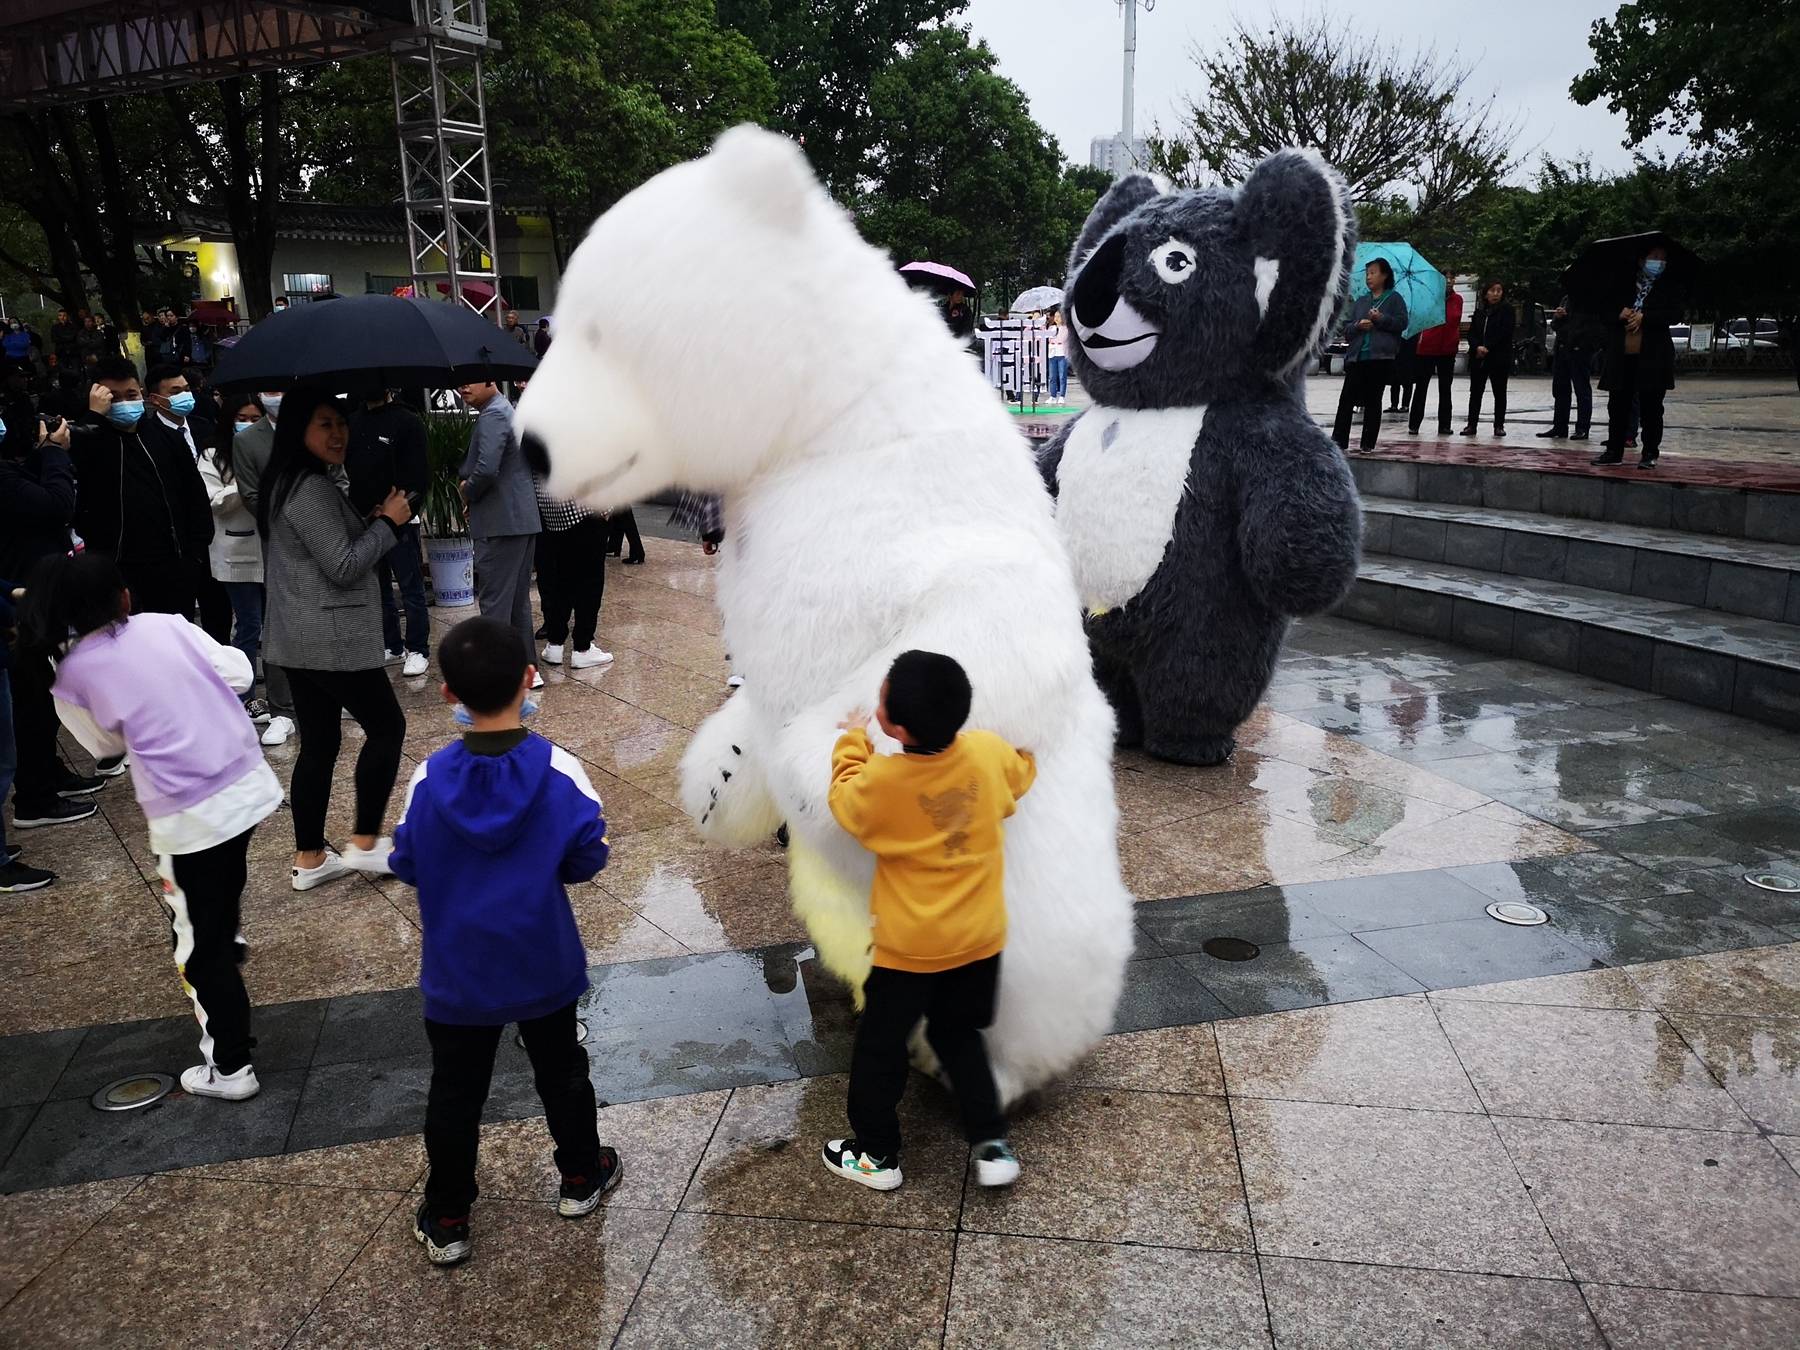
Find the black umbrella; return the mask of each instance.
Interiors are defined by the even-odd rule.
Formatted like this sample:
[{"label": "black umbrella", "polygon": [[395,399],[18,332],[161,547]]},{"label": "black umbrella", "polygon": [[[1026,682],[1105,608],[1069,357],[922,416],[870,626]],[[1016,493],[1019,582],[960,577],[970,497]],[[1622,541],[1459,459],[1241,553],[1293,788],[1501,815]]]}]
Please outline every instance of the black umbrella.
[{"label": "black umbrella", "polygon": [[526,379],[539,363],[535,353],[461,303],[435,302],[385,295],[363,295],[293,306],[263,319],[220,356],[213,378],[215,385],[277,390],[299,383],[323,383],[337,388],[454,387],[464,383]]},{"label": "black umbrella", "polygon": [[1640,261],[1651,247],[1660,245],[1667,252],[1667,266],[1657,284],[1663,295],[1685,295],[1699,275],[1702,259],[1661,230],[1598,240],[1587,245],[1563,274],[1563,287],[1579,309],[1607,312],[1615,311],[1631,300]]}]

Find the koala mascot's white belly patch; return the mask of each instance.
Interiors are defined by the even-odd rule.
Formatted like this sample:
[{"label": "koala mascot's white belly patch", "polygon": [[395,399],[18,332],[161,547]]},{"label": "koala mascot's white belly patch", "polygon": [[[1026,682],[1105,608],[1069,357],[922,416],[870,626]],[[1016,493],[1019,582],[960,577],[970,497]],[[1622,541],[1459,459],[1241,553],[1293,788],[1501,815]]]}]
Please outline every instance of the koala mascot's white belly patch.
[{"label": "koala mascot's white belly patch", "polygon": [[1056,521],[1067,547],[1084,607],[1091,613],[1123,606],[1140,592],[1159,567],[1171,538],[1177,509],[1187,486],[1193,451],[1206,414],[1205,406],[1142,410],[1110,409],[1097,404],[1082,416],[1068,437],[1057,471]]}]

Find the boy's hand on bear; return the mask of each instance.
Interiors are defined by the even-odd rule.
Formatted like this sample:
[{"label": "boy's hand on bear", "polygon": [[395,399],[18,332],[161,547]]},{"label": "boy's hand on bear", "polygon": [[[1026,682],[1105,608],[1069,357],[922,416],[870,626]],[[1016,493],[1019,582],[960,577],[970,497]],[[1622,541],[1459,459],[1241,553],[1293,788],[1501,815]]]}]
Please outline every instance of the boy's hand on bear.
[{"label": "boy's hand on bear", "polygon": [[872,719],[872,713],[859,708],[838,724],[838,730],[847,732],[866,729]]}]

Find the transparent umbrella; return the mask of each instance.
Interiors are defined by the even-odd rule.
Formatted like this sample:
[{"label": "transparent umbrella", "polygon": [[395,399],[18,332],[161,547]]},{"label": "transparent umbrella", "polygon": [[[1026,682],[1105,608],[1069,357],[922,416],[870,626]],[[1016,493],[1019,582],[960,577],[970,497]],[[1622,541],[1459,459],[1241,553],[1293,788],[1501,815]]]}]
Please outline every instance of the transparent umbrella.
[{"label": "transparent umbrella", "polygon": [[1064,292],[1060,288],[1048,285],[1039,285],[1031,288],[1021,293],[1013,302],[1010,312],[1027,314],[1058,309],[1064,304]]}]

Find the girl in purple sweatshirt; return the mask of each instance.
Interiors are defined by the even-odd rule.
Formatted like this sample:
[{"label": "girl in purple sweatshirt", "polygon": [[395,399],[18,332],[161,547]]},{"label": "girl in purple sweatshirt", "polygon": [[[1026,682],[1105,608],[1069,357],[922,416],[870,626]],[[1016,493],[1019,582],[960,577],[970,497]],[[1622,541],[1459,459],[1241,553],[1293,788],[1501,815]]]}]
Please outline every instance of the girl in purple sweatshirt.
[{"label": "girl in purple sweatshirt", "polygon": [[238,968],[248,950],[238,930],[251,833],[280,805],[283,795],[238,696],[252,685],[253,672],[244,653],[214,642],[203,630],[172,614],[130,614],[130,597],[116,564],[103,553],[48,558],[32,572],[20,610],[20,654],[24,660],[48,660],[56,667],[52,691],[61,722],[95,758],[129,753],[135,793],[146,817],[172,929],[176,964],[200,1024],[202,1063],[182,1073],[182,1087],[191,1094],[242,1101],[260,1090],[251,1061],[250,1003]]}]

